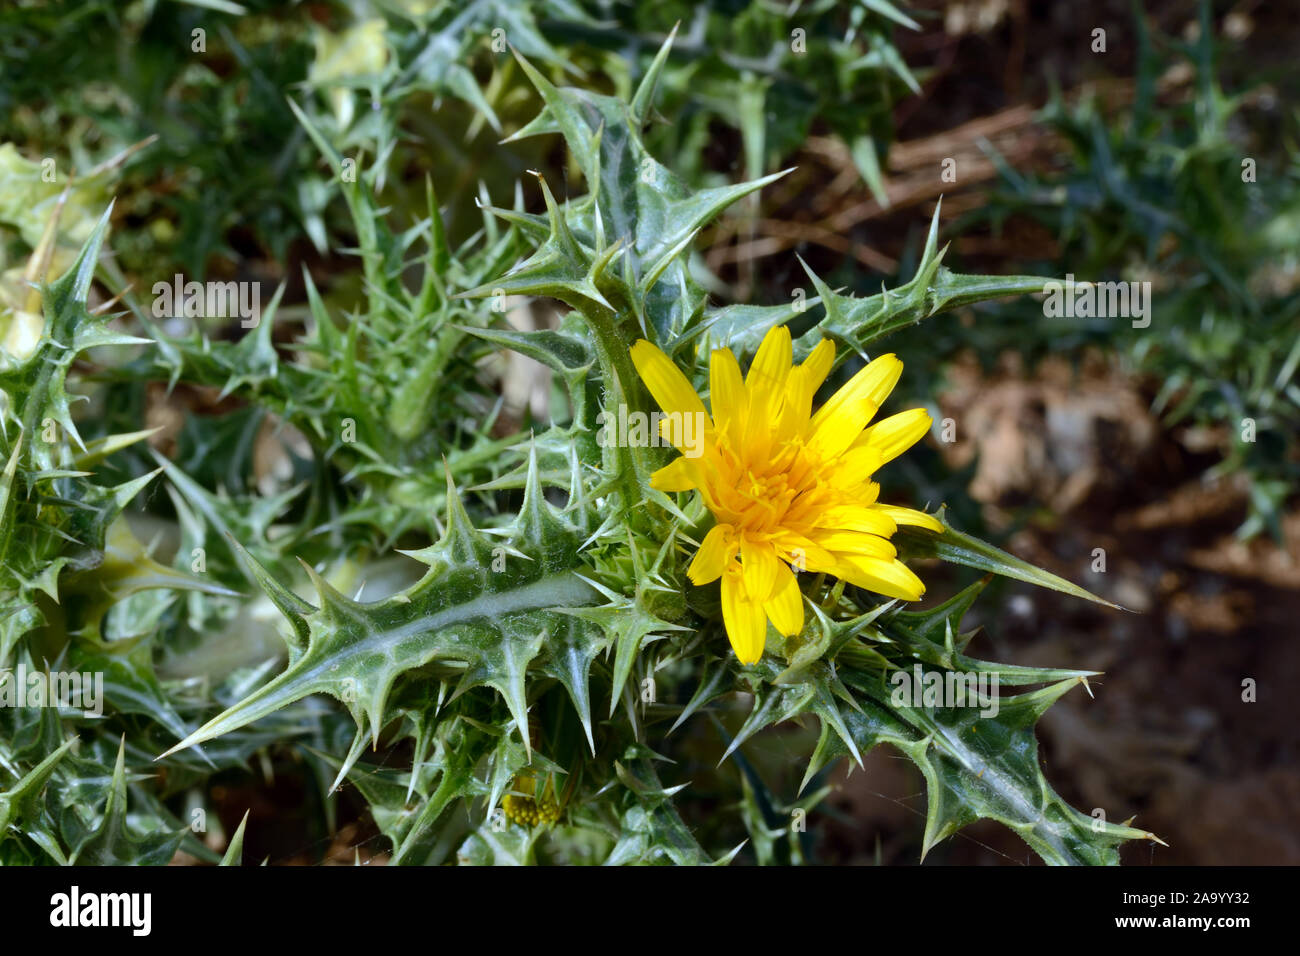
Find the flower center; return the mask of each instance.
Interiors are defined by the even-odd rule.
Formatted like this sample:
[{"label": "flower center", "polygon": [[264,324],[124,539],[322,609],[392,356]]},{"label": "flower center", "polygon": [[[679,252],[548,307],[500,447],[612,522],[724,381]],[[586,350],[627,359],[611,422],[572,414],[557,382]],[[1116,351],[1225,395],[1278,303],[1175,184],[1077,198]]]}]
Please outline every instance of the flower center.
[{"label": "flower center", "polygon": [[560,810],[555,800],[546,796],[540,803],[532,798],[507,794],[502,801],[502,808],[508,820],[526,826],[535,826],[557,822],[560,816]]},{"label": "flower center", "polygon": [[789,440],[762,459],[738,456],[728,442],[720,446],[722,466],[714,477],[711,496],[717,507],[712,509],[719,520],[746,532],[758,534],[776,533],[788,527],[788,519],[801,498],[816,488],[814,469],[810,468],[801,440]]}]

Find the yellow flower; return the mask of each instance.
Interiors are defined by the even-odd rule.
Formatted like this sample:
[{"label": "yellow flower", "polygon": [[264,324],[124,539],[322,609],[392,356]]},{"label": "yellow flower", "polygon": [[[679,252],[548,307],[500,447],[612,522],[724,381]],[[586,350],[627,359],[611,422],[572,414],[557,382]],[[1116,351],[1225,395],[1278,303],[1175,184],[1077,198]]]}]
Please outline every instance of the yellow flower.
[{"label": "yellow flower", "polygon": [[[665,414],[662,435],[685,454],[652,475],[651,487],[668,492],[698,490],[717,522],[703,540],[687,574],[699,586],[721,578],[721,602],[726,633],[741,663],[756,663],[763,654],[768,620],[786,637],[800,633],[804,618],[802,596],[790,564],[801,571],[824,572],[881,595],[915,601],[925,592],[923,582],[899,560],[890,538],[900,524],[943,530],[936,519],[920,511],[878,503],[879,486],[870,475],[922,438],[932,422],[925,409],[912,409],[868,425],[899,379],[903,363],[890,353],[871,361],[813,414],[812,398],[831,370],[835,348],[823,339],[802,364],[793,367],[791,334],[784,326],[768,331],[744,379],[736,358],[728,349],[713,350],[710,363],[710,415],[684,374],[654,344],[641,339],[630,350],[637,371]],[[685,425],[688,415],[703,428],[703,441]]]},{"label": "yellow flower", "polygon": [[555,797],[553,781],[548,779],[540,799],[536,794],[537,788],[535,779],[528,776],[520,776],[513,781],[513,788],[520,792],[505,795],[502,801],[502,808],[508,820],[526,826],[535,826],[554,823],[561,817],[561,809]]}]

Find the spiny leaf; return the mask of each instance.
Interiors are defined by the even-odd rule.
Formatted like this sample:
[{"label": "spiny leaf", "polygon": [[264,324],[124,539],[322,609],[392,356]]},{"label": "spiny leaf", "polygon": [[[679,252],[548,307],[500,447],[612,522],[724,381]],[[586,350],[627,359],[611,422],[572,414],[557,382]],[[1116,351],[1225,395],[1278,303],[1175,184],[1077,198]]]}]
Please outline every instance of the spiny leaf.
[{"label": "spiny leaf", "polygon": [[988,543],[958,531],[949,524],[946,518],[946,509],[941,508],[936,516],[945,528],[940,534],[917,528],[900,528],[896,539],[900,545],[900,552],[909,557],[938,557],[944,560],[1052,589],[1119,610],[1125,609],[1105,600],[1066,580],[1032,565]]},{"label": "spiny leaf", "polygon": [[241,865],[242,861],[244,833],[250,811],[246,811],[228,845],[226,851],[218,865],[224,867]]}]

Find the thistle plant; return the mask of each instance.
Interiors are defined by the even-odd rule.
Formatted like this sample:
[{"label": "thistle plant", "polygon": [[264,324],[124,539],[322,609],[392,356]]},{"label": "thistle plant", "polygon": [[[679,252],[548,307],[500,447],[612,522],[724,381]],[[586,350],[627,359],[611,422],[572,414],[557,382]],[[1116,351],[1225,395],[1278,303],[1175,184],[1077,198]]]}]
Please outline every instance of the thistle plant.
[{"label": "thistle plant", "polygon": [[[4,395],[0,665],[105,676],[102,719],[67,706],[0,708],[0,857],[7,862],[166,863],[178,850],[211,862],[238,862],[244,824],[223,856],[198,838],[216,775],[287,756],[308,769],[327,825],[341,787],[361,795],[392,863],[679,863],[801,861],[808,848],[773,808],[815,813],[835,767],[887,743],[916,764],[928,788],[924,852],[981,817],[1003,822],[1049,864],[1115,864],[1120,842],[1152,835],[1072,809],[1051,789],[1038,764],[1035,722],[1092,671],[995,663],[970,656],[963,620],[985,583],[918,607],[932,558],[1098,600],[1081,589],[952,527],[940,502],[879,503],[872,475],[929,431],[924,409],[878,415],[905,370],[878,342],[961,305],[1041,290],[1043,278],[957,275],[944,268],[936,215],[913,280],[865,299],[837,294],[809,270],[813,296],[782,304],[711,304],[691,250],[702,227],[779,176],[691,190],[643,142],[671,40],[627,97],[556,86],[523,56],[517,60],[545,107],[515,138],[561,136],[585,189],[561,202],[538,176],[544,212],[484,203],[482,229],[453,246],[431,187],[418,220],[396,230],[379,205],[382,162],[345,176],[345,154],[305,110],[294,113],[347,203],[364,281],[360,301],[341,302],[307,275],[305,328],[277,341],[283,289],[240,341],[168,334],[105,269],[99,280],[124,303],[120,332],[88,302],[110,216],[105,212],[66,274],[43,287],[41,342],[0,370]],[[148,384],[213,388],[240,407],[190,424],[176,456],[149,451],[137,412]],[[550,417],[503,427],[502,402],[484,364],[506,349],[548,366],[561,397]],[[266,494],[244,479],[249,454],[232,438],[264,422],[302,434],[310,453],[295,462],[301,481]],[[751,741],[790,725],[812,731],[800,792],[777,796],[745,757]],[[701,818],[683,741],[698,727],[722,732],[720,776],[742,809]],[[940,684],[992,678],[1017,694],[979,704],[898,693],[900,673]],[[554,328],[520,332],[500,309],[509,296],[553,300],[563,312]],[[78,424],[71,402],[90,397],[98,413]],[[637,437],[614,422],[663,422]]]},{"label": "thistle plant", "polygon": [[[1210,431],[1218,461],[1205,476],[1241,478],[1248,491],[1249,512],[1238,533],[1244,539],[1266,530],[1282,544],[1282,515],[1297,483],[1295,436],[1300,434],[1295,374],[1300,362],[1295,285],[1296,210],[1300,191],[1293,151],[1285,145],[1294,139],[1293,117],[1267,106],[1274,94],[1266,87],[1226,91],[1210,3],[1200,3],[1196,38],[1189,42],[1160,35],[1138,9],[1133,24],[1138,53],[1135,100],[1114,118],[1091,98],[1069,105],[1059,93],[1045,106],[1042,122],[1065,142],[1072,160],[1059,174],[1022,176],[1007,170],[1002,190],[973,217],[998,220],[1016,211],[1034,217],[1059,237],[1062,253],[1089,275],[1113,273],[1155,281],[1160,292],[1149,328],[1126,330],[1117,338],[1093,325],[1067,331],[1038,322],[1012,324],[1018,348],[1030,353],[1057,351],[1063,332],[1079,342],[1115,345],[1152,384],[1153,408],[1169,428],[1192,425]],[[1161,74],[1173,76],[1186,69],[1187,88],[1162,90]],[[1282,137],[1269,124],[1286,123]]]},{"label": "thistle plant", "polygon": [[[737,132],[746,174],[756,178],[801,141],[816,123],[826,123],[850,150],[857,169],[879,198],[885,195],[878,156],[892,137],[891,103],[919,85],[893,43],[892,32],[918,25],[887,0],[859,4],[809,3],[792,12],[765,2],[622,4],[560,0],[481,0],[468,4],[399,0],[376,4],[336,0],[316,6],[310,19],[276,1],[121,3],[116,0],[36,0],[0,9],[0,58],[7,66],[0,88],[0,142],[18,142],[42,156],[71,152],[72,164],[83,172],[149,139],[152,145],[135,156],[117,190],[120,213],[145,218],[150,227],[118,235],[114,248],[121,262],[146,270],[161,258],[190,276],[204,277],[215,259],[232,258],[228,232],[244,229],[282,262],[294,242],[305,237],[323,253],[336,226],[329,178],[317,174],[312,146],[295,126],[284,91],[306,92],[299,105],[340,151],[385,157],[380,169],[428,164],[428,151],[410,144],[416,137],[438,140],[443,162],[463,171],[444,211],[451,220],[474,194],[475,172],[501,158],[492,138],[530,107],[510,50],[515,48],[533,62],[596,86],[630,91],[660,43],[680,23],[682,35],[662,92],[675,120],[645,130],[679,173],[696,185],[712,178],[702,154],[719,126]],[[467,119],[467,141],[428,125],[432,109]]]}]

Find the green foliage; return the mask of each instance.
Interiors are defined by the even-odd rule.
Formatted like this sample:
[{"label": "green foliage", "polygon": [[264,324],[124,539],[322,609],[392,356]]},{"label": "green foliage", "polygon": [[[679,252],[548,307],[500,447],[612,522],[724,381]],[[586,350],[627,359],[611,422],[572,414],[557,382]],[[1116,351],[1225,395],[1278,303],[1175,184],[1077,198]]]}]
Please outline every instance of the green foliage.
[{"label": "green foliage", "polygon": [[[532,50],[518,42],[518,64],[543,107],[512,139],[561,136],[581,180],[561,203],[541,179],[542,213],[485,204],[482,227],[454,241],[431,185],[411,223],[380,207],[391,153],[347,176],[347,102],[334,97],[332,117],[290,102],[285,108],[322,163],[320,180],[344,195],[361,283],[323,290],[305,273],[306,310],[292,318],[280,292],[240,340],[164,330],[109,268],[98,273],[129,310],[112,319],[87,308],[110,215],[100,218],[68,272],[44,287],[42,337],[28,356],[6,358],[0,499],[0,666],[103,675],[103,717],[68,707],[0,707],[0,858],[7,862],[164,864],[178,851],[227,866],[243,859],[244,822],[222,857],[197,838],[186,815],[210,807],[213,778],[278,758],[311,768],[326,828],[340,787],[356,790],[394,863],[725,863],[746,852],[759,863],[808,861],[812,849],[784,824],[793,811],[815,812],[833,765],[887,743],[915,762],[929,789],[924,852],[976,818],[1000,820],[1049,863],[1117,863],[1117,844],[1149,833],[1095,821],[1062,803],[1039,769],[1033,726],[1044,711],[1091,672],[998,665],[967,656],[961,623],[979,585],[930,610],[905,610],[852,587],[803,575],[808,625],[792,639],[770,632],[763,660],[745,668],[728,652],[715,589],[690,586],[685,574],[706,517],[698,501],[648,488],[664,449],[598,445],[599,413],[653,408],[627,354],[637,337],[657,342],[705,392],[704,359],[717,346],[750,357],[766,328],[789,323],[800,354],[828,335],[851,364],[883,337],[956,307],[1040,289],[1042,279],[955,275],[943,266],[936,219],[912,281],[868,299],[837,294],[814,276],[818,297],[803,305],[713,305],[692,249],[699,230],[780,175],[703,188],[679,178],[643,139],[673,54],[670,39],[623,96],[557,84],[525,57],[559,63],[538,33]],[[140,395],[150,385],[216,391],[230,406],[187,422],[174,458],[141,450]],[[549,366],[562,393],[549,419],[508,422],[485,364],[510,349]],[[896,698],[894,674],[989,675],[1026,690],[1002,701],[997,713]],[[1086,592],[949,527],[940,536],[916,531],[907,544],[920,553],[1088,597]],[[694,815],[686,736],[698,726],[723,730],[721,778],[737,800],[733,826]],[[801,794],[778,794],[752,758],[753,743],[777,726],[816,730]],[[307,444],[291,478],[268,492],[249,479],[256,428],[296,429]],[[437,71],[431,53],[414,72],[384,58],[384,97],[421,77],[482,109],[462,77]],[[555,330],[519,331],[498,308],[508,295],[549,299],[565,310]],[[534,828],[504,818],[503,798],[553,794],[559,819]],[[335,76],[368,35],[317,41],[317,81]],[[842,55],[846,83],[860,70],[900,72],[881,46],[862,63]],[[904,17],[886,3],[855,7],[854,23]],[[461,25],[524,15],[471,4]],[[399,3],[419,29],[450,25]],[[77,398],[93,401],[95,414],[73,415]],[[147,548],[132,528],[160,531]],[[112,330],[114,319],[148,339]]]},{"label": "green foliage", "polygon": [[[1119,278],[1153,283],[1150,327],[1132,328],[1106,320],[1074,320],[1068,339],[1120,348],[1157,389],[1153,408],[1170,426],[1198,425],[1215,431],[1220,461],[1209,476],[1242,473],[1251,485],[1250,515],[1239,534],[1247,537],[1267,528],[1281,542],[1280,515],[1299,478],[1296,436],[1300,435],[1299,338],[1300,299],[1295,251],[1300,240],[1300,179],[1294,159],[1295,115],[1280,109],[1277,125],[1252,102],[1252,94],[1275,95],[1264,89],[1227,95],[1221,85],[1210,5],[1202,2],[1198,37],[1188,43],[1151,34],[1143,14],[1134,18],[1140,49],[1135,102],[1116,118],[1091,98],[1070,108],[1058,94],[1043,111],[1043,122],[1069,146],[1070,160],[1061,173],[1028,176],[1006,169],[1002,193],[981,214],[1000,222],[1013,212],[1030,215],[1060,236],[1063,257],[1079,280]],[[1063,330],[1038,318],[1013,325],[1019,348],[1059,351]],[[1158,92],[1159,78],[1175,74],[1175,67],[1190,67],[1191,81],[1184,95]]]},{"label": "green foliage", "polygon": [[[718,129],[733,129],[741,140],[745,173],[756,178],[802,141],[815,123],[825,123],[846,142],[869,184],[883,196],[878,157],[892,137],[889,106],[899,94],[919,87],[890,40],[892,29],[916,25],[886,0],[846,4],[820,0],[790,12],[760,1],[628,5],[564,0],[473,0],[467,4],[405,0],[366,5],[337,1],[312,9],[322,22],[310,22],[293,6],[265,0],[242,3],[120,2],[116,0],[34,0],[0,10],[0,57],[7,65],[0,101],[0,142],[24,142],[29,159],[53,158],[63,176],[71,168],[84,173],[133,146],[150,141],[130,162],[118,197],[124,211],[152,224],[119,241],[125,263],[166,280],[177,270],[198,279],[236,254],[227,237],[235,230],[280,262],[303,233],[323,253],[339,223],[329,209],[330,177],[317,174],[311,146],[295,125],[287,98],[303,98],[307,113],[341,153],[382,167],[414,164],[437,175],[444,195],[473,197],[476,177],[499,187],[522,168],[501,162],[490,135],[532,107],[509,52],[511,48],[558,75],[585,76],[590,84],[630,92],[665,37],[681,24],[666,107],[681,121],[655,124],[651,144],[700,186],[709,175],[702,157]],[[427,118],[442,111],[469,125],[463,143]],[[461,200],[450,209],[460,239],[472,232],[472,210]],[[436,141],[443,162],[431,166],[426,143]]]}]

